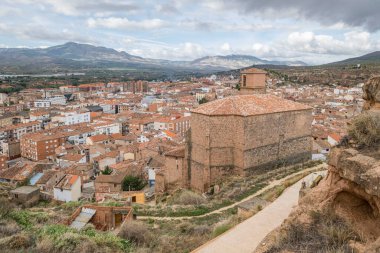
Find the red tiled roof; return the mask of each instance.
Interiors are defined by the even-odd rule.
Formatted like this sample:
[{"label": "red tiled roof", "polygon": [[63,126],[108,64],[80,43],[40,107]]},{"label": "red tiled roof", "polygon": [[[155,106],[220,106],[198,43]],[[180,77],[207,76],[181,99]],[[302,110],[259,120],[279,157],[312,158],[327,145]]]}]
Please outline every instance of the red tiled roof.
[{"label": "red tiled roof", "polygon": [[243,74],[252,74],[250,73],[259,74],[266,74],[267,72],[263,70],[255,68],[248,68],[250,69],[246,69],[240,72]]},{"label": "red tiled roof", "polygon": [[172,138],[176,137],[176,134],[168,130],[163,130],[162,132],[166,134],[167,136]]},{"label": "red tiled roof", "polygon": [[338,142],[341,140],[341,136],[339,136],[339,135],[335,133],[331,133],[330,135],[329,133],[329,137],[331,137],[333,139]]},{"label": "red tiled roof", "polygon": [[253,95],[245,95],[231,96],[223,99],[217,100],[204,104],[191,112],[195,113],[207,115],[226,115],[249,116],[283,112],[290,111],[307,110],[311,110],[312,108],[306,105],[281,98],[273,95],[265,94],[257,94]]},{"label": "red tiled roof", "polygon": [[68,161],[78,162],[86,155],[76,154],[67,154],[65,155],[60,159]]},{"label": "red tiled roof", "polygon": [[92,142],[98,142],[108,140],[112,139],[111,138],[110,136],[103,134],[99,134],[101,135],[95,135],[87,138],[90,138]]},{"label": "red tiled roof", "polygon": [[70,190],[75,182],[78,180],[79,176],[77,175],[72,175],[68,174],[60,180],[55,186],[55,188],[65,189]]}]

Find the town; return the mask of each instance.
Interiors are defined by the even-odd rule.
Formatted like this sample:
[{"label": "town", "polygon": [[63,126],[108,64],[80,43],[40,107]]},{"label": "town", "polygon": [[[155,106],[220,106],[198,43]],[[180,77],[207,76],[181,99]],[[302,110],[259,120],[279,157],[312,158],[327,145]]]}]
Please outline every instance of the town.
[{"label": "town", "polygon": [[[15,93],[1,94],[1,148],[0,183],[9,187],[9,195],[13,202],[28,208],[40,205],[41,201],[55,206],[61,203],[75,203],[71,213],[66,213],[66,218],[60,222],[79,231],[91,223],[100,231],[121,231],[130,220],[171,213],[165,209],[159,210],[161,206],[178,194],[204,204],[204,199],[193,194],[201,194],[211,201],[222,192],[231,175],[255,178],[263,172],[279,168],[279,175],[287,176],[288,172],[282,168],[300,164],[319,164],[325,162],[331,149],[342,141],[347,134],[347,122],[361,113],[364,102],[362,88],[365,83],[357,83],[349,87],[336,85],[324,86],[310,84],[304,85],[286,82],[285,78],[257,68],[248,68],[240,72],[238,76],[230,74],[217,74],[188,81],[157,82],[151,81],[103,82],[74,85],[63,85],[58,88],[28,88]],[[257,208],[257,203],[247,209],[245,201],[239,209],[241,213]],[[225,200],[216,203],[222,207],[233,203]],[[244,196],[244,191],[232,197]],[[252,126],[244,130],[247,124]]]}]

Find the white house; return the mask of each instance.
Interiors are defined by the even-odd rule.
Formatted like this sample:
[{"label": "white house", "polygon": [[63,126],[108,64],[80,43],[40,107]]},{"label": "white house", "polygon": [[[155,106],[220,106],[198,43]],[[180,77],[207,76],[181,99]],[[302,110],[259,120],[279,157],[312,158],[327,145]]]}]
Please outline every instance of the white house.
[{"label": "white house", "polygon": [[97,121],[97,122],[90,125],[95,129],[95,134],[104,134],[109,135],[117,133],[121,133],[122,128],[121,123],[116,122],[102,121]]},{"label": "white house", "polygon": [[74,201],[78,201],[81,196],[81,180],[79,176],[77,175],[65,175],[54,187],[54,199],[57,200],[67,202]]},{"label": "white house", "polygon": [[47,108],[52,106],[53,105],[66,105],[66,100],[65,96],[60,95],[56,95],[56,96],[51,97],[34,101],[34,107],[41,108]]},{"label": "white house", "polygon": [[3,104],[7,102],[8,100],[8,95],[5,93],[0,93],[0,104]]},{"label": "white house", "polygon": [[61,115],[53,117],[52,121],[55,122],[57,121],[63,125],[69,125],[83,123],[89,123],[90,121],[90,112],[88,111],[70,111],[66,112],[63,112]]},{"label": "white house", "polygon": [[328,140],[327,138],[328,143],[332,146],[336,146],[340,141],[341,137],[338,135],[334,133],[328,135]]},{"label": "white house", "polygon": [[137,142],[140,143],[149,142],[149,138],[147,138],[144,134],[143,136],[142,134],[137,137]]}]

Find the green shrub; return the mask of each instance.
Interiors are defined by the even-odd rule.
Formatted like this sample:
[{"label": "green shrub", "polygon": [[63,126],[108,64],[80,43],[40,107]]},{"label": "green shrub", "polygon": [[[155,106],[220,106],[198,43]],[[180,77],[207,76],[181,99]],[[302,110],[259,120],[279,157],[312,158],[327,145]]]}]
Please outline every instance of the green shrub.
[{"label": "green shrub", "polygon": [[232,226],[229,224],[223,224],[221,225],[220,225],[216,227],[215,228],[212,235],[214,237],[216,237],[220,235],[229,230]]},{"label": "green shrub", "polygon": [[32,221],[31,220],[31,216],[29,212],[24,210],[20,210],[16,211],[13,211],[10,213],[10,217],[15,221],[22,227],[25,229],[31,228],[33,225]]},{"label": "green shrub", "polygon": [[100,172],[104,175],[111,175],[113,171],[110,167],[109,169],[109,166],[106,166],[104,170]]},{"label": "green shrub", "polygon": [[126,191],[138,191],[142,190],[145,186],[146,184],[141,178],[133,176],[127,176],[123,181],[123,190]]},{"label": "green shrub", "polygon": [[62,224],[55,224],[53,225],[48,225],[39,230],[38,234],[40,239],[39,243],[37,243],[37,248],[44,252],[57,252],[55,251],[64,252],[103,252],[107,249],[110,251],[115,251],[117,252],[122,251],[126,252],[130,250],[131,244],[126,240],[118,237],[110,233],[97,231],[94,227],[90,225],[85,227],[82,231],[78,231]]}]

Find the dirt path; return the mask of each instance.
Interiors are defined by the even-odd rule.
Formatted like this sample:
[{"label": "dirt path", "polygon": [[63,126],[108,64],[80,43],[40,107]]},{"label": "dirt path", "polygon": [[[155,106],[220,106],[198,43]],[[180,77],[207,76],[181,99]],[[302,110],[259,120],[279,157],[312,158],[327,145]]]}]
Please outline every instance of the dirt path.
[{"label": "dirt path", "polygon": [[[193,253],[251,253],[269,233],[282,224],[282,223],[289,215],[294,206],[298,204],[299,190],[303,180],[301,180],[296,183],[285,190],[283,194],[272,203],[255,215],[226,232],[210,241],[193,251]],[[310,174],[304,178],[305,181],[309,181],[316,177],[319,174],[325,173],[325,171]]]},{"label": "dirt path", "polygon": [[147,216],[137,216],[137,219],[143,220],[147,219],[162,220],[177,220],[194,218],[207,216],[220,213],[226,210],[234,207],[254,197],[256,197],[267,190],[282,183],[283,182],[288,179],[299,174],[317,169],[321,169],[325,167],[327,165],[324,163],[319,165],[294,173],[283,178],[278,180],[271,181],[270,184],[253,194],[243,199],[228,206],[226,206],[208,213],[202,215],[196,216],[171,217],[167,217]]}]

